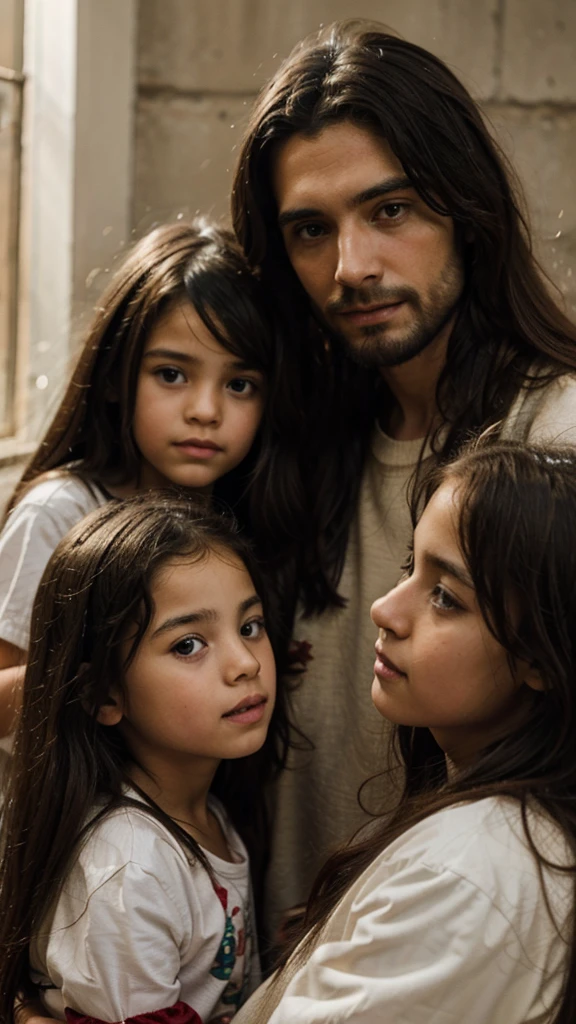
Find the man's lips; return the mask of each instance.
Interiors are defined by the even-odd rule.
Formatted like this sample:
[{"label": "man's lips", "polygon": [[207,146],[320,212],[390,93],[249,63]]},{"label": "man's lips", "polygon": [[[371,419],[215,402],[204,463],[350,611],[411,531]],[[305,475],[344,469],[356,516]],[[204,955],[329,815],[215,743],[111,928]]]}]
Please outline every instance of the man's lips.
[{"label": "man's lips", "polygon": [[242,724],[251,724],[257,722],[263,717],[268,698],[263,695],[253,695],[241,699],[236,706],[229,711],[225,713],[222,717],[234,722]]},{"label": "man's lips", "polygon": [[339,315],[344,318],[347,322],[359,325],[368,325],[383,322],[393,317],[406,300],[399,299],[398,301],[391,303],[382,303],[369,306],[360,306],[339,311]]}]

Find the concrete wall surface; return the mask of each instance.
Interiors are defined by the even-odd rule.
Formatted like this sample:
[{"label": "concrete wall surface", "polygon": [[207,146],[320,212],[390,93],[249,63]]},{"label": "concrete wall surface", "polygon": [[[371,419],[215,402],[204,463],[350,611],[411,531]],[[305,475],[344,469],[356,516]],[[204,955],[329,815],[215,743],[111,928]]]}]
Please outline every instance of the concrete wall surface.
[{"label": "concrete wall surface", "polygon": [[140,0],[139,9],[134,201],[134,225],[138,233],[159,219],[201,210],[223,216],[227,212],[230,181],[237,143],[256,92],[302,36],[339,18],[364,17],[378,21],[444,58],[479,100],[501,144],[516,166],[526,192],[538,251],[549,274],[564,294],[570,314],[576,315],[576,190],[572,184],[576,159],[576,0],[354,0],[175,0]]}]

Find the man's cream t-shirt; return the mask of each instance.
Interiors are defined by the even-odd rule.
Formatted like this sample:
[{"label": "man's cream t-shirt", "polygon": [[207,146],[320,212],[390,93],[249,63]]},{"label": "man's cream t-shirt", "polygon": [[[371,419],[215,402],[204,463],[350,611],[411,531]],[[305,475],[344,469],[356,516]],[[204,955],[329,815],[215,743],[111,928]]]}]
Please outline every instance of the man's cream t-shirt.
[{"label": "man's cream t-shirt", "polygon": [[[389,438],[377,426],[365,467],[357,515],[353,523],[339,592],[346,600],[346,606],[296,623],[295,641],[304,643],[310,657],[298,688],[292,696],[292,717],[313,745],[313,749],[291,751],[288,768],[282,775],[273,796],[272,858],[267,883],[267,916],[272,932],[282,911],[305,901],[316,873],[331,851],[369,820],[358,804],[357,793],[364,780],[387,767],[389,726],[371,704],[371,688],[377,631],[370,618],[370,604],[397,584],[413,533],[406,494],[422,448],[422,441],[399,441]],[[576,378],[566,375],[543,388],[520,392],[503,427],[503,437],[576,444]],[[366,803],[378,811],[384,800],[393,801],[401,778],[394,772],[370,784],[364,795]]]}]

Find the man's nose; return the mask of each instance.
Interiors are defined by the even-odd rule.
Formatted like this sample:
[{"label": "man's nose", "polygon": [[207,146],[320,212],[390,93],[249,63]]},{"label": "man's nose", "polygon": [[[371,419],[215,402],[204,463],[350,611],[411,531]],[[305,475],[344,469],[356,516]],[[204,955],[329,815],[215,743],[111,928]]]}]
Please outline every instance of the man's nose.
[{"label": "man's nose", "polygon": [[338,241],[338,261],[334,279],[342,286],[357,289],[363,286],[380,280],[382,269],[378,251],[376,233],[366,225],[352,223],[343,226],[340,231]]}]

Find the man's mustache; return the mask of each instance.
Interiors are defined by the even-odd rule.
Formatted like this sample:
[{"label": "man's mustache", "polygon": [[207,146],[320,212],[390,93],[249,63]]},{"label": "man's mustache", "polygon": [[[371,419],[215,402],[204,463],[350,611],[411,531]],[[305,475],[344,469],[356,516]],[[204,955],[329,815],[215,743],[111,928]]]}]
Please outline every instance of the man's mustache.
[{"label": "man's mustache", "polygon": [[390,305],[402,302],[410,302],[419,306],[419,296],[416,290],[408,287],[398,288],[390,288],[379,285],[372,288],[352,289],[348,288],[344,289],[340,297],[329,301],[326,305],[326,313],[335,314],[340,314],[355,310],[359,307],[364,307],[382,305]]}]

